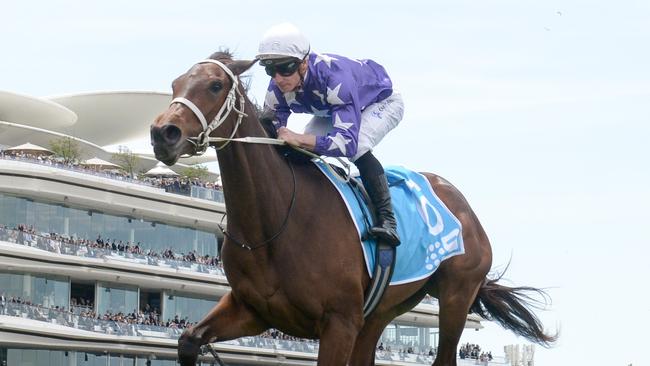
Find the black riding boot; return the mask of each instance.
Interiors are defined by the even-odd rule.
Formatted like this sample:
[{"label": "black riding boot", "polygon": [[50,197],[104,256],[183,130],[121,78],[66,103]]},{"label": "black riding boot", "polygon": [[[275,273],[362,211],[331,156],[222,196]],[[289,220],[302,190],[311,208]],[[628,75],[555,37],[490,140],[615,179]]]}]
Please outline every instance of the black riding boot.
[{"label": "black riding boot", "polygon": [[377,159],[369,151],[354,162],[359,169],[364,186],[372,202],[376,209],[378,221],[377,225],[370,229],[370,233],[390,245],[397,247],[400,243],[396,228],[396,220],[394,216],[388,184],[383,169]]}]

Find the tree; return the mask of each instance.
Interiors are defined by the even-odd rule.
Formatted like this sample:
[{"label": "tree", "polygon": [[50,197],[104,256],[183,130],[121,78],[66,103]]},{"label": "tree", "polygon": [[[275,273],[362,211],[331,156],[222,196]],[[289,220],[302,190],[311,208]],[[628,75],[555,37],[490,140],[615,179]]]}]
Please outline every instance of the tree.
[{"label": "tree", "polygon": [[58,157],[63,159],[65,163],[72,163],[78,161],[81,155],[81,150],[78,142],[74,138],[67,136],[63,136],[63,137],[50,141],[50,149],[54,154],[55,157]]},{"label": "tree", "polygon": [[191,180],[194,179],[204,180],[209,176],[208,169],[206,166],[201,165],[197,164],[198,165],[194,165],[190,166],[184,170],[183,169],[182,175],[186,177]]},{"label": "tree", "polygon": [[134,178],[134,172],[140,161],[140,158],[129,149],[125,146],[119,146],[118,151],[112,155],[112,160],[122,167],[129,175],[132,178]]}]

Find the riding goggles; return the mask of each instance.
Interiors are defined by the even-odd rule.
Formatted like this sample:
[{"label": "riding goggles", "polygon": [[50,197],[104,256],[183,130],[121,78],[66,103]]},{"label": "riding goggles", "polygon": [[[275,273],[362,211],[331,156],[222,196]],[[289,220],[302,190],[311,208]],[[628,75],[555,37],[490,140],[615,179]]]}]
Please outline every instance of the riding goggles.
[{"label": "riding goggles", "polygon": [[280,74],[281,76],[286,77],[293,75],[298,69],[301,63],[301,60],[291,60],[287,62],[279,63],[273,63],[273,60],[265,60],[261,62],[265,67],[265,70],[268,76],[275,77],[276,73]]}]

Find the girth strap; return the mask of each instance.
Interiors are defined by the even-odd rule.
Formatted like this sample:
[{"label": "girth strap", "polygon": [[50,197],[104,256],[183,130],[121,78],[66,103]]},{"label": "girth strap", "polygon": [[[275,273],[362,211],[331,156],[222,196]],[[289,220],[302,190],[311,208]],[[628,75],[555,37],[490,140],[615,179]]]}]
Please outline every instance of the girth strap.
[{"label": "girth strap", "polygon": [[[377,246],[375,256],[375,264],[370,284],[366,290],[365,299],[363,308],[364,318],[367,318],[376,308],[383,296],[390,283],[394,269],[396,260],[396,247],[384,243],[380,240],[377,240]],[[366,191],[362,184],[357,179],[349,178],[348,182],[364,216],[364,221],[368,229],[373,225],[363,209],[364,202],[367,204],[373,217],[373,222],[377,221],[374,207],[373,207]]]},{"label": "girth strap", "polygon": [[363,311],[364,311],[364,318],[367,318],[376,308],[383,296],[390,283],[395,265],[396,257],[396,247],[386,244],[379,240],[377,244],[375,266],[370,285],[367,290]]}]

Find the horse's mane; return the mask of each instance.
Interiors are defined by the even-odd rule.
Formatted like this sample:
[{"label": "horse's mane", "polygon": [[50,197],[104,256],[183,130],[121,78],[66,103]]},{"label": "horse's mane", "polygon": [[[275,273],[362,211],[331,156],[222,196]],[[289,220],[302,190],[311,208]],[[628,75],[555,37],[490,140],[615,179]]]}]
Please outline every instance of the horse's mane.
[{"label": "horse's mane", "polygon": [[[227,64],[234,61],[234,55],[229,49],[225,48],[226,49],[220,49],[212,53],[208,58],[222,62],[225,64]],[[242,85],[247,96],[250,89],[251,84],[252,80],[251,75],[240,75],[239,77],[242,82]],[[262,106],[259,105],[255,99],[248,98],[255,110],[257,118],[260,119],[262,118],[263,110]]]},{"label": "horse's mane", "polygon": [[[257,103],[257,101],[253,98],[249,98],[250,103],[252,104],[256,112],[256,116],[260,121],[269,136],[276,138],[277,134],[271,122],[274,118],[272,111],[264,111],[263,107]],[[234,60],[234,55],[229,49],[225,48],[226,49],[220,49],[212,53],[208,58],[223,62],[226,64]],[[242,84],[247,95],[248,94],[252,80],[250,75],[244,75],[239,77],[243,82]]]},{"label": "horse's mane", "polygon": [[233,53],[228,49],[221,49],[213,53],[207,58],[212,59],[219,61],[233,61]]}]

